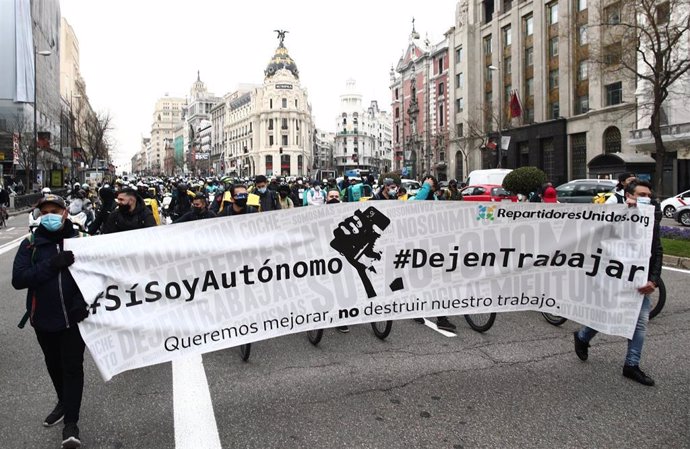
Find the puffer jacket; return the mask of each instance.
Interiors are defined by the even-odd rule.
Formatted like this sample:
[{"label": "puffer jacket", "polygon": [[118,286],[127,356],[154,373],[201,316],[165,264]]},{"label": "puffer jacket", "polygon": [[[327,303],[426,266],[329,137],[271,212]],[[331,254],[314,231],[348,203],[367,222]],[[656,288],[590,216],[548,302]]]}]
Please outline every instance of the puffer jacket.
[{"label": "puffer jacket", "polygon": [[80,235],[74,228],[70,221],[66,220],[62,230],[55,232],[50,232],[41,226],[37,227],[33,238],[27,237],[21,244],[15,257],[13,268],[12,281],[13,287],[18,290],[27,289],[27,309],[30,313],[31,325],[38,330],[48,332],[56,332],[73,326],[87,316],[86,304],[80,291],[68,268],[59,269],[51,266],[51,259],[63,250],[63,242],[65,238],[74,238]]},{"label": "puffer jacket", "polygon": [[149,227],[156,226],[155,219],[152,212],[146,206],[143,199],[137,196],[137,203],[133,212],[123,212],[119,209],[115,210],[108,216],[107,220],[102,229],[103,234],[127,231]]}]

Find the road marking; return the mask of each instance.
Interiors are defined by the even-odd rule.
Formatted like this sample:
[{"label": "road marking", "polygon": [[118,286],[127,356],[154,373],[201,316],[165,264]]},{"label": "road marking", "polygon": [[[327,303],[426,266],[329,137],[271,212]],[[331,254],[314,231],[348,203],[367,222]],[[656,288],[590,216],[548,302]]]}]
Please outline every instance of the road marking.
[{"label": "road marking", "polygon": [[20,237],[1,246],[0,247],[0,254],[3,254],[12,250],[20,244],[22,240],[26,238],[26,236],[24,235]]},{"label": "road marking", "polygon": [[681,269],[669,267],[665,267],[664,265],[663,269],[666,270],[679,272],[687,274],[690,274],[690,270]]},{"label": "road marking", "polygon": [[204,448],[209,449],[221,449],[221,445],[206,376],[201,355],[193,355],[172,362],[175,442],[176,449]]},{"label": "road marking", "polygon": [[454,337],[458,336],[454,333],[449,331],[443,330],[438,328],[436,324],[429,320],[425,318],[424,319],[424,323],[426,326],[447,337]]},{"label": "road marking", "polygon": [[8,228],[4,231],[9,232],[15,229],[15,227],[10,227],[12,228]]}]

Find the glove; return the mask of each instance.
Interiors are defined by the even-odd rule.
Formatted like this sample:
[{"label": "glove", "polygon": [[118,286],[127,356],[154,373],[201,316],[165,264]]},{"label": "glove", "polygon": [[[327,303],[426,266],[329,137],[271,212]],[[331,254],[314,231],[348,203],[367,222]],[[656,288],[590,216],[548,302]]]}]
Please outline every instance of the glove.
[{"label": "glove", "polygon": [[52,257],[50,264],[52,268],[59,269],[66,268],[75,262],[74,255],[72,251],[63,251]]}]

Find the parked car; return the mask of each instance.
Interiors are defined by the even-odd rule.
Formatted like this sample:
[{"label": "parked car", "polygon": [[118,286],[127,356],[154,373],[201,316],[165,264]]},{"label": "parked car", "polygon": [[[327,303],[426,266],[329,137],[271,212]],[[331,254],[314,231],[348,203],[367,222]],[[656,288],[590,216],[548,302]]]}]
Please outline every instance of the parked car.
[{"label": "parked car", "polygon": [[518,196],[507,191],[500,185],[484,184],[482,185],[474,185],[463,188],[460,192],[464,201],[498,202],[518,202]]},{"label": "parked car", "polygon": [[688,206],[683,206],[677,209],[676,210],[673,215],[673,219],[685,226],[690,226],[690,205],[686,205]]},{"label": "parked car", "polygon": [[673,217],[677,209],[681,208],[681,207],[690,205],[690,189],[685,191],[667,199],[661,202],[661,209],[663,212],[665,217],[669,218]]},{"label": "parked car", "polygon": [[607,193],[615,189],[617,182],[613,180],[601,179],[582,179],[571,181],[561,185],[556,188],[559,203],[592,203],[594,198],[601,193]]},{"label": "parked car", "polygon": [[418,181],[410,179],[401,179],[400,184],[401,182],[401,186],[405,188],[409,197],[415,196],[421,187],[421,185]]}]

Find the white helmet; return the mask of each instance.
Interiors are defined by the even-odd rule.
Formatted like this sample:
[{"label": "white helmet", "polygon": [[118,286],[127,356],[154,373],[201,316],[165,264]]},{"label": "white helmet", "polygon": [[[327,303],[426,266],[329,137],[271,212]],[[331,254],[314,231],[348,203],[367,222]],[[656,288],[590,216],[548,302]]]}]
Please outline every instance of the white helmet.
[{"label": "white helmet", "polygon": [[42,194],[44,195],[49,194],[51,193],[51,189],[48,187],[44,187],[41,191]]}]

